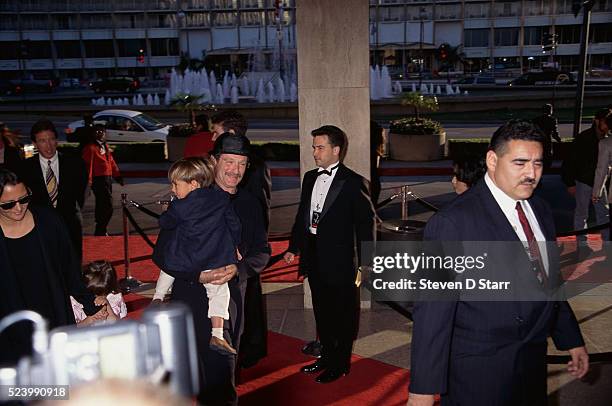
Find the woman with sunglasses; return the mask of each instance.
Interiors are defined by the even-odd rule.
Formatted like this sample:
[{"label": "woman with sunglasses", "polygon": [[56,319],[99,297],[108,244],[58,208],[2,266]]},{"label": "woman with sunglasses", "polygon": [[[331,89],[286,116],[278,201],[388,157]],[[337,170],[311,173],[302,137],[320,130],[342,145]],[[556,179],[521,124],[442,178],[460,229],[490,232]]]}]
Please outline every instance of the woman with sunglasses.
[{"label": "woman with sunglasses", "polygon": [[[48,322],[49,329],[75,323],[70,299],[71,295],[84,306],[85,312],[95,319],[105,319],[107,315],[105,308],[99,311],[95,307],[93,294],[87,290],[81,278],[80,265],[77,260],[66,229],[62,221],[52,209],[44,207],[30,207],[31,193],[15,173],[5,169],[0,169],[0,276],[2,280],[0,284],[0,319],[19,310],[32,310],[42,315]],[[18,359],[31,352],[31,342],[32,328],[29,323],[17,323],[0,334],[0,362],[15,363]]]}]

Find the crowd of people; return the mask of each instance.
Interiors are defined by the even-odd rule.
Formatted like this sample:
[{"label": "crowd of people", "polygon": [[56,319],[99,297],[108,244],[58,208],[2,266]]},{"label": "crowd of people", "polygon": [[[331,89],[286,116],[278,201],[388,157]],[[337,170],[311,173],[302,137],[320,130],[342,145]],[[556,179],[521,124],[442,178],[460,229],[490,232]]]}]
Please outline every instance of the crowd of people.
[{"label": "crowd of people", "polygon": [[[160,232],[152,259],[162,269],[151,305],[161,305],[169,298],[187,304],[194,316],[200,389],[197,399],[202,404],[237,404],[236,381],[237,369],[253,366],[267,354],[266,314],[259,275],[268,264],[271,253],[269,239],[271,180],[268,165],[252,153],[246,118],[234,111],[224,111],[209,118],[203,115],[196,117],[197,131],[187,144],[184,158],[173,163],[167,175],[174,198],[160,218]],[[39,120],[32,128],[30,136],[39,154],[22,162],[14,152],[15,144],[3,125],[0,135],[0,266],[3,271],[0,317],[21,309],[35,310],[48,320],[51,328],[75,323],[83,326],[114,321],[127,316],[127,308],[118,288],[116,272],[110,263],[101,260],[82,267],[82,210],[88,186],[96,196],[95,235],[105,236],[112,213],[112,182],[124,183],[105,137],[105,127],[86,120],[79,157],[57,152],[58,132],[49,120]],[[546,338],[551,335],[558,349],[570,351],[569,372],[580,378],[588,371],[588,355],[575,317],[567,302],[492,303],[456,302],[420,302],[415,304],[411,362],[410,405],[432,405],[436,394],[449,404],[544,404],[546,393]],[[376,240],[376,203],[380,194],[379,161],[384,145],[384,130],[379,124],[371,123],[371,183],[344,165],[350,137],[336,125],[324,125],[311,131],[315,169],[304,174],[298,208],[284,260],[291,265],[299,257],[299,272],[309,279],[320,352],[318,360],[299,369],[303,374],[317,374],[315,381],[326,385],[350,374],[352,345],[359,327],[359,264],[368,263],[361,256],[361,243]],[[454,162],[452,184],[458,197],[428,221],[424,239],[455,241],[526,241],[530,260],[535,256],[540,284],[557,277],[550,251],[534,249],[532,243],[555,240],[554,225],[549,207],[533,194],[552,155],[551,137],[560,140],[549,109],[536,121],[511,120],[494,133],[485,157],[463,157]],[[611,109],[598,111],[591,127],[574,139],[575,151],[564,164],[563,178],[576,198],[575,228],[585,229],[589,203],[595,204],[599,222],[608,221],[602,208],[612,192],[609,182],[612,165]],[[0,336],[0,361],[13,363],[31,350],[31,328],[17,324]]]}]

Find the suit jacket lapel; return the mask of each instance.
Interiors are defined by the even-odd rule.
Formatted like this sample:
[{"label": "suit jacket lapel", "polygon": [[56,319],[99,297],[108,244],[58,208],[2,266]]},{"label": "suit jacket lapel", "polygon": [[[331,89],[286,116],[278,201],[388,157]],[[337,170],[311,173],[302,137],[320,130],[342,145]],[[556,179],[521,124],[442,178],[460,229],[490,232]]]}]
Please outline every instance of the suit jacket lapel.
[{"label": "suit jacket lapel", "polygon": [[346,167],[340,163],[337,170],[338,171],[334,177],[334,179],[327,194],[321,214],[321,220],[327,212],[338,196],[346,180],[347,174]]},{"label": "suit jacket lapel", "polygon": [[314,171],[307,172],[304,177],[302,187],[306,192],[304,204],[305,208],[304,213],[304,218],[303,218],[306,229],[308,229],[310,221],[311,202],[314,185],[317,178],[316,174],[317,170],[312,170]]},{"label": "suit jacket lapel", "polygon": [[[48,194],[46,183],[45,172],[42,167],[40,161],[40,156],[36,155],[33,159],[32,157],[33,172],[35,175],[35,180],[38,184],[38,189],[40,190],[43,197],[48,204],[52,204],[50,198]],[[34,188],[34,184],[30,187]]]},{"label": "suit jacket lapel", "polygon": [[481,202],[484,208],[490,214],[487,216],[490,220],[490,224],[498,240],[503,241],[519,241],[518,236],[486,184],[484,180],[480,180],[477,184],[473,186],[481,197]]}]

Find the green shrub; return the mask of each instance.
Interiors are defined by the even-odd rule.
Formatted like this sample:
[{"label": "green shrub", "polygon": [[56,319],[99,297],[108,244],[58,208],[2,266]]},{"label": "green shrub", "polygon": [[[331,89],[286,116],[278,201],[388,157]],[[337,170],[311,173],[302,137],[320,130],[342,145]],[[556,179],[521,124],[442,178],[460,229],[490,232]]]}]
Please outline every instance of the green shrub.
[{"label": "green shrub", "polygon": [[194,127],[187,123],[182,123],[184,124],[180,124],[172,125],[169,131],[168,136],[169,137],[177,137],[186,138],[196,133],[195,127]]},{"label": "green shrub", "polygon": [[409,117],[396,120],[390,122],[390,126],[389,131],[396,134],[419,134],[428,135],[440,133],[443,129],[441,124],[437,121],[426,118],[421,118]]},{"label": "green shrub", "polygon": [[267,161],[300,161],[300,147],[298,142],[274,142],[270,143],[256,142],[252,144],[252,149],[254,154]]}]

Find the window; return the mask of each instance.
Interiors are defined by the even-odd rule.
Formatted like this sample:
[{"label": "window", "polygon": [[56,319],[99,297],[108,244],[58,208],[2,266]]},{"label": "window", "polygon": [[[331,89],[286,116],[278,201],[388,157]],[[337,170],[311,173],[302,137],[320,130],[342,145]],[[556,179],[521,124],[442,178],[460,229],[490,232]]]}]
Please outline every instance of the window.
[{"label": "window", "polygon": [[12,31],[15,30],[15,31],[19,29],[18,21],[14,16],[8,15],[0,15],[0,30]]},{"label": "window", "polygon": [[240,15],[241,21],[241,25],[246,26],[256,26],[263,25],[263,12],[242,12]]},{"label": "window", "polygon": [[116,10],[142,10],[144,9],[146,5],[146,1],[140,0],[122,0],[120,1],[115,3],[115,6]]},{"label": "window", "polygon": [[14,60],[19,59],[18,51],[19,49],[19,43],[15,41],[7,41],[5,42],[0,42],[0,60]]},{"label": "window", "polygon": [[549,32],[550,28],[547,26],[537,26],[533,27],[524,27],[524,45],[541,45],[543,41],[543,36]]},{"label": "window", "polygon": [[592,24],[590,28],[590,41],[594,43],[612,42],[612,24]]},{"label": "window", "polygon": [[558,57],[558,62],[560,65],[560,69],[566,71],[575,71],[578,69],[579,61],[579,56],[577,55],[561,55],[559,56]]},{"label": "window", "polygon": [[441,20],[448,19],[459,19],[461,12],[461,5],[457,4],[446,5],[438,4],[436,8],[436,17]]},{"label": "window", "polygon": [[72,41],[54,41],[56,52],[58,58],[81,58],[81,52],[80,43],[77,39]]},{"label": "window", "polygon": [[572,8],[572,4],[573,0],[556,0],[556,13],[559,14],[573,14]]},{"label": "window", "polygon": [[211,7],[214,9],[236,9],[237,7],[237,1],[239,0],[211,0]]},{"label": "window", "polygon": [[113,22],[110,14],[83,14],[81,17],[81,27],[84,29],[93,28],[97,28],[108,29],[113,27]]},{"label": "window", "polygon": [[85,40],[84,43],[85,49],[85,53],[87,58],[92,58],[114,57],[114,51],[113,44],[112,40]]},{"label": "window", "polygon": [[591,69],[596,68],[610,69],[611,66],[612,68],[612,54],[592,54],[591,57],[591,64],[590,62]]},{"label": "window", "polygon": [[520,15],[520,2],[504,2],[498,3],[496,2],[494,6],[494,16],[503,17],[512,17]]},{"label": "window", "polygon": [[29,41],[28,50],[28,59],[41,59],[52,58],[51,45],[50,41]]},{"label": "window", "polygon": [[264,8],[264,0],[241,0],[241,8]]},{"label": "window", "polygon": [[140,13],[141,14],[115,14],[115,26],[118,28],[145,28],[146,26],[145,21],[144,14]]},{"label": "window", "polygon": [[205,27],[210,26],[210,14],[208,13],[189,13],[187,16],[187,26],[190,27]]},{"label": "window", "polygon": [[489,47],[489,34],[490,30],[485,28],[486,29],[466,29],[464,32],[464,41],[466,47]]},{"label": "window", "polygon": [[518,28],[514,27],[510,28],[496,28],[494,31],[494,46],[514,46],[518,45]]},{"label": "window", "polygon": [[209,1],[207,0],[189,0],[187,7],[187,8],[194,9],[208,9],[209,7]]},{"label": "window", "polygon": [[152,56],[175,56],[179,54],[178,47],[178,38],[153,38],[155,39],[150,39],[151,53]]},{"label": "window", "polygon": [[404,8],[401,6],[394,7],[380,7],[379,10],[380,21],[403,21],[404,12],[403,14]]},{"label": "window", "polygon": [[418,21],[422,19],[425,20],[432,20],[433,16],[433,10],[432,6],[418,5],[414,5],[412,6],[408,6],[407,11],[407,20],[414,20]]},{"label": "window", "polygon": [[524,4],[523,13],[523,15],[528,16],[543,15],[542,0],[526,0]]},{"label": "window", "polygon": [[148,20],[151,28],[177,28],[177,18],[176,14],[148,14]]},{"label": "window", "polygon": [[556,26],[556,32],[558,35],[557,39],[559,44],[571,44],[580,43],[581,29],[581,25],[562,25],[560,26]]},{"label": "window", "polygon": [[77,16],[73,14],[63,14],[61,15],[52,15],[52,25],[54,29],[71,30],[78,29],[78,23]]},{"label": "window", "polygon": [[47,14],[43,14],[39,15],[22,15],[22,28],[25,30],[45,30],[49,29],[49,22]]},{"label": "window", "polygon": [[132,57],[137,58],[139,55],[139,50],[143,49],[146,55],[146,45],[144,39],[124,39],[122,40],[117,40],[118,52],[118,56],[123,57]]},{"label": "window", "polygon": [[490,3],[477,3],[475,4],[465,4],[465,18],[487,18],[489,15],[490,7]]}]

